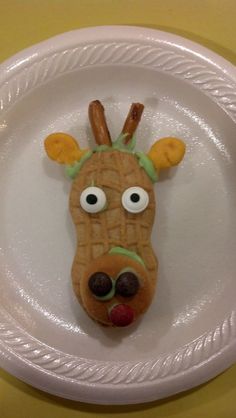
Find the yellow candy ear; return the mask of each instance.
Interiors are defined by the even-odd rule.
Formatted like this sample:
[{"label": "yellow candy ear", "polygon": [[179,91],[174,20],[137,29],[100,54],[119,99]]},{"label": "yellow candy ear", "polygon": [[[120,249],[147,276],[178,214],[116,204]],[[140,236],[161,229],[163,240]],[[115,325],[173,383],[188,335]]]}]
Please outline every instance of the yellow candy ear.
[{"label": "yellow candy ear", "polygon": [[63,133],[53,133],[46,138],[44,144],[46,152],[49,158],[61,164],[72,164],[75,162],[80,160],[82,156],[88,150],[81,150],[78,144],[75,139],[71,136],[67,134]]},{"label": "yellow candy ear", "polygon": [[152,146],[150,150],[147,155],[152,161],[156,169],[158,170],[169,168],[176,165],[180,163],[184,156],[186,147],[185,143],[181,140],[173,137],[166,137],[168,138],[163,138],[155,142]]}]

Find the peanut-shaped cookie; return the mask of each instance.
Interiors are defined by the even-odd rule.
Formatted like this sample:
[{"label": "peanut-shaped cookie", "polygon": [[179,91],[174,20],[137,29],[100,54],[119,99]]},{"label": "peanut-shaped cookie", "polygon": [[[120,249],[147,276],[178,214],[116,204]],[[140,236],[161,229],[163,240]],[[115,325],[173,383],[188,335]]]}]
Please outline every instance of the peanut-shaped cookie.
[{"label": "peanut-shaped cookie", "polygon": [[158,263],[151,244],[151,235],[155,214],[155,202],[153,186],[158,177],[159,170],[176,165],[182,160],[185,152],[185,144],[177,138],[164,138],[156,142],[147,154],[134,151],[135,141],[134,134],[142,114],[143,105],[136,103],[132,105],[121,134],[113,143],[106,124],[103,105],[97,100],[89,105],[89,117],[97,145],[93,150],[81,150],[77,142],[69,134],[55,133],[45,139],[45,149],[50,158],[66,166],[66,172],[73,180],[69,203],[70,210],[77,234],[77,246],[72,269],[72,278],[74,290],[80,303],[91,318],[104,325],[121,327],[129,325],[145,312],[150,305],[154,294],[157,278]]}]

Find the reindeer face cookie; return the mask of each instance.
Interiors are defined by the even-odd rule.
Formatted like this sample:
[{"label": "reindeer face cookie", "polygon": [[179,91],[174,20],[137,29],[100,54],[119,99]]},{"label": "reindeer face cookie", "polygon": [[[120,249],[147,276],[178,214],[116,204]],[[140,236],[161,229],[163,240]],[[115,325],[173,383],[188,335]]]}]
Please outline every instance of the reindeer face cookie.
[{"label": "reindeer face cookie", "polygon": [[46,152],[51,159],[66,165],[67,174],[73,179],[69,203],[70,210],[77,234],[77,247],[72,269],[72,278],[74,290],[80,303],[91,318],[102,324],[119,327],[129,325],[147,310],[153,298],[157,277],[157,260],[151,245],[150,238],[155,215],[155,204],[153,184],[157,179],[159,170],[178,164],[184,156],[185,144],[176,138],[164,138],[155,143],[147,155],[134,151],[135,141],[134,134],[142,114],[143,105],[137,103],[132,105],[121,134],[116,141],[112,142],[106,123],[103,108],[99,101],[93,101],[89,107],[89,116],[95,138],[98,146],[91,150],[81,150],[74,138],[66,134],[56,133],[46,138],[45,143]]}]

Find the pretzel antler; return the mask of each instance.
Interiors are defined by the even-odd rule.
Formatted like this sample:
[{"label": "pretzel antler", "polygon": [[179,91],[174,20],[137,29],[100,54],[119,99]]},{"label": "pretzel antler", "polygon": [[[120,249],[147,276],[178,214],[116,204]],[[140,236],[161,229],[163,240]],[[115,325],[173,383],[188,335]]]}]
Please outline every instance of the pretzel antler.
[{"label": "pretzel antler", "polygon": [[143,110],[144,110],[144,105],[140,103],[133,103],[130,109],[124,124],[122,131],[123,134],[127,134],[126,139],[125,137],[124,143],[126,144],[129,142],[137,128],[141,118]]},{"label": "pretzel antler", "polygon": [[94,100],[96,101],[92,101],[89,105],[89,118],[96,143],[99,145],[105,145],[103,144],[110,146],[112,145],[110,134],[107,125],[104,112],[104,108],[99,100]]}]

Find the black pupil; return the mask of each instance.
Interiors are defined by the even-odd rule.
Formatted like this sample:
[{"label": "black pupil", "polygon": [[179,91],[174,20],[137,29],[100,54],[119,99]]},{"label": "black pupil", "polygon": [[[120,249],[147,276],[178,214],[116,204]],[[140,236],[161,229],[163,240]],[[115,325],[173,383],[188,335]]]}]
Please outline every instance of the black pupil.
[{"label": "black pupil", "polygon": [[91,205],[93,205],[97,203],[97,199],[98,200],[96,195],[94,194],[88,194],[86,198],[87,203]]},{"label": "black pupil", "polygon": [[139,201],[140,199],[140,197],[138,193],[132,193],[130,197],[130,200],[135,203]]}]

